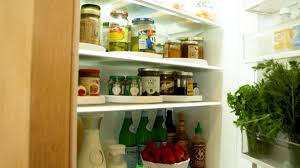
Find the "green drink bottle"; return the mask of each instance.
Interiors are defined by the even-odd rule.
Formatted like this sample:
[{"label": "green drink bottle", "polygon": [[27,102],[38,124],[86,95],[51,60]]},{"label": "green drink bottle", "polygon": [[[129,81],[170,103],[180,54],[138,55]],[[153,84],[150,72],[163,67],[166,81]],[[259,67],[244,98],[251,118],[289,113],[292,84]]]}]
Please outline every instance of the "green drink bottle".
[{"label": "green drink bottle", "polygon": [[163,109],[159,109],[157,112],[156,120],[155,121],[152,132],[152,140],[158,145],[162,142],[167,142],[168,138],[167,131],[164,120],[164,111]]}]

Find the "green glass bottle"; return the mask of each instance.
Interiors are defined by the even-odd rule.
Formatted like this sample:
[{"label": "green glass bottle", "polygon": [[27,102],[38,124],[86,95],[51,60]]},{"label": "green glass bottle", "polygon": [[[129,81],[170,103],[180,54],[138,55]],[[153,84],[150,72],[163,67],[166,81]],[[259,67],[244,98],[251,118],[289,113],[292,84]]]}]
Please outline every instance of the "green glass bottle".
[{"label": "green glass bottle", "polygon": [[152,140],[158,145],[162,142],[167,142],[168,138],[167,131],[164,120],[164,111],[163,109],[159,109],[157,112],[156,120],[155,121],[152,131]]},{"label": "green glass bottle", "polygon": [[128,168],[135,168],[136,164],[138,163],[138,159],[139,157],[137,144],[136,139],[136,130],[133,124],[131,112],[126,112],[125,114],[125,118],[123,123],[119,137],[119,143],[125,145],[126,147],[125,151],[126,151],[125,159],[127,163]]},{"label": "green glass bottle", "polygon": [[137,145],[146,145],[148,141],[152,139],[151,133],[152,129],[149,123],[147,112],[143,111],[142,112],[141,119],[138,127],[136,136],[137,140]]}]

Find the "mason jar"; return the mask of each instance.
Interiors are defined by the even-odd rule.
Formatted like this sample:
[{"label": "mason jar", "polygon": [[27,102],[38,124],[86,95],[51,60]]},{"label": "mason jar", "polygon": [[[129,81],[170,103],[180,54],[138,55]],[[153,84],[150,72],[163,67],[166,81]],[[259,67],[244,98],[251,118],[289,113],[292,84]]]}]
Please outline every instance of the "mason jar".
[{"label": "mason jar", "polygon": [[109,51],[128,51],[128,41],[129,43],[128,36],[128,21],[127,16],[128,18],[128,12],[124,11],[112,11],[111,14],[111,19],[109,31]]}]

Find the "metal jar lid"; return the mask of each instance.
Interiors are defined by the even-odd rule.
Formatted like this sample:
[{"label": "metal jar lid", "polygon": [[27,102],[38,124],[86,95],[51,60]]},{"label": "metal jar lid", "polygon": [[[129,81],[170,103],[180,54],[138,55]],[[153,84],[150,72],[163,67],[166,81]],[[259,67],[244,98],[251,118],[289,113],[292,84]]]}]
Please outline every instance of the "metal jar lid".
[{"label": "metal jar lid", "polygon": [[183,41],[182,44],[195,45],[199,44],[198,43],[197,41]]},{"label": "metal jar lid", "polygon": [[160,73],[160,75],[171,75],[175,74],[175,71],[169,70],[161,70]]},{"label": "metal jar lid", "polygon": [[126,11],[121,11],[117,10],[119,11],[113,11],[109,14],[112,16],[123,15],[121,16],[128,17],[128,12]]},{"label": "metal jar lid", "polygon": [[180,44],[182,43],[178,40],[171,40],[173,41],[169,40],[165,42],[167,43],[165,44]]},{"label": "metal jar lid", "polygon": [[81,10],[81,14],[86,14],[95,15],[99,17],[100,17],[100,8],[101,10],[100,6],[93,4],[84,4],[83,6],[82,4]]},{"label": "metal jar lid", "polygon": [[176,74],[180,76],[191,76],[192,78],[193,74],[192,72],[177,71]]},{"label": "metal jar lid", "polygon": [[153,68],[140,68],[139,67],[138,72],[159,72],[160,70],[161,69]]},{"label": "metal jar lid", "polygon": [[194,37],[190,37],[189,40],[192,41],[203,41],[204,39],[204,38],[200,36],[196,36]]},{"label": "metal jar lid", "polygon": [[177,40],[183,41],[187,41],[188,39],[188,37],[178,37]]}]

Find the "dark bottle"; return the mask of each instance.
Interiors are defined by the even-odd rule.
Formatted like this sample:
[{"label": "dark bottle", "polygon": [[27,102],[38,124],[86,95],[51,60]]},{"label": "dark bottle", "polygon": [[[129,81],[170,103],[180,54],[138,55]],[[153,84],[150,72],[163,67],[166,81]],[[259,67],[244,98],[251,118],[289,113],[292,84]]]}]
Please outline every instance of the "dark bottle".
[{"label": "dark bottle", "polygon": [[167,129],[168,141],[169,142],[175,143],[176,141],[176,128],[174,124],[173,125],[172,112],[173,111],[169,110],[167,111],[167,115],[165,124]]}]

